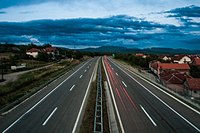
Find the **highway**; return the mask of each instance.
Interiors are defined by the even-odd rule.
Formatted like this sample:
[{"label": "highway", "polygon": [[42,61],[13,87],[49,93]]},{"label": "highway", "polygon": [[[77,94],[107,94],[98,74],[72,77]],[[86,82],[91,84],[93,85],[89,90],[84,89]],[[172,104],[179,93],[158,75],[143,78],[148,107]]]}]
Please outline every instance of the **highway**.
[{"label": "highway", "polygon": [[167,92],[163,91],[158,87],[149,82],[144,80],[122,67],[112,59],[105,56],[103,61],[109,78],[110,92],[113,97],[112,98],[113,104],[115,108],[115,113],[118,119],[118,124],[122,133],[126,132],[127,133],[134,133],[132,132],[141,133],[150,133],[148,132],[157,133],[196,133],[200,132],[200,114],[197,110],[192,110],[191,108],[184,105],[174,97],[168,94]]},{"label": "highway", "polygon": [[33,132],[35,133],[46,132],[50,133],[53,132],[60,133],[58,132],[71,133],[79,132],[78,131],[82,117],[83,111],[88,94],[89,90],[89,86],[92,80],[95,68],[95,65],[98,60],[97,57],[82,63],[51,83],[40,91],[34,95],[12,110],[3,115],[0,116],[0,131],[8,133],[29,133]]}]

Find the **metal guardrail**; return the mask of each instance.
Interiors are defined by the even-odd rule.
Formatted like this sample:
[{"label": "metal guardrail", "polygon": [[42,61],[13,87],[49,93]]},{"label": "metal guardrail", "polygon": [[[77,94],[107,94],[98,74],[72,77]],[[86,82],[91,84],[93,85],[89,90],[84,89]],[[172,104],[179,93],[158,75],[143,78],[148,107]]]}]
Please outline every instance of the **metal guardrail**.
[{"label": "metal guardrail", "polygon": [[103,107],[102,103],[103,105],[102,100],[102,80],[101,67],[101,63],[99,63],[98,70],[97,86],[97,90],[96,101],[95,111],[94,124],[94,133],[103,133]]}]

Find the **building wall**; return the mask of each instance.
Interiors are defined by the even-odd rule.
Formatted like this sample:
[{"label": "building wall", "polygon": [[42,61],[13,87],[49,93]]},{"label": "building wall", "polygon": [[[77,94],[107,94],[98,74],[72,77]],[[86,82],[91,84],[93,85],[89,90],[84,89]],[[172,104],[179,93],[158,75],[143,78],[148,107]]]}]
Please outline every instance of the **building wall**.
[{"label": "building wall", "polygon": [[184,87],[184,91],[186,95],[197,98],[200,98],[200,90],[190,90],[187,84],[185,82]]},{"label": "building wall", "polygon": [[182,59],[178,60],[174,60],[174,62],[179,64],[190,63],[192,62],[190,58],[186,56],[185,55]]},{"label": "building wall", "polygon": [[37,58],[38,54],[38,52],[26,52],[26,54],[34,57],[35,58]]}]

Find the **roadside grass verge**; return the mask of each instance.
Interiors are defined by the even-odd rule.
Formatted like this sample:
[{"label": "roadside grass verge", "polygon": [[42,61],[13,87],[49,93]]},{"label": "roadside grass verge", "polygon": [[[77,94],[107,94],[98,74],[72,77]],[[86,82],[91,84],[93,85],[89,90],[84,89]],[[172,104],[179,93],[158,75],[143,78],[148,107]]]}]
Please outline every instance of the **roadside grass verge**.
[{"label": "roadside grass verge", "polygon": [[19,76],[19,77],[16,81],[10,82],[4,85],[0,85],[0,108],[2,108],[11,103],[17,100],[18,100],[24,96],[30,94],[32,94],[40,89],[43,84],[47,83],[56,77],[67,71],[76,65],[80,63],[79,61],[75,61],[71,62],[72,63],[65,61],[67,62],[58,63],[53,65],[53,66],[34,71],[28,72]]}]

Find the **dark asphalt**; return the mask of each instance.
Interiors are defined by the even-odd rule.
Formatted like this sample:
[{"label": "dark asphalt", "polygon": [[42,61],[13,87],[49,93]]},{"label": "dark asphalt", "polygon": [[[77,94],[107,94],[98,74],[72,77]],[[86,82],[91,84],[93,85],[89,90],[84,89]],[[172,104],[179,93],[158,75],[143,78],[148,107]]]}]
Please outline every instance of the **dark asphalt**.
[{"label": "dark asphalt", "polygon": [[66,74],[50,84],[45,88],[15,109],[11,112],[7,114],[0,117],[0,131],[2,132],[6,130],[6,132],[16,133],[45,132],[60,132],[71,133],[75,125],[76,120],[86,92],[90,80],[96,63],[98,58],[94,58],[90,60],[79,65],[72,70],[67,73]]},{"label": "dark asphalt", "polygon": [[121,67],[110,59],[104,58],[104,62],[108,73],[114,95],[124,130],[124,132],[129,133],[150,133],[148,132],[157,133],[196,133],[200,131],[200,115],[170,97],[153,86]]}]

